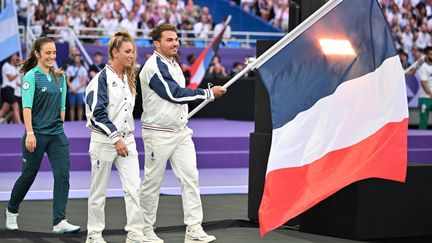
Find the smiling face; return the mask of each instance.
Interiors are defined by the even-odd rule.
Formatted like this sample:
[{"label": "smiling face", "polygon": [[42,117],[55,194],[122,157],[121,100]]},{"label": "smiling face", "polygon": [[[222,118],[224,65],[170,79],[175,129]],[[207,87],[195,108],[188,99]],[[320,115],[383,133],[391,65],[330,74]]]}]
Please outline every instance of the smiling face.
[{"label": "smiling face", "polygon": [[177,55],[178,54],[179,44],[177,33],[173,31],[168,30],[162,32],[160,40],[156,40],[154,41],[155,47],[158,52],[164,56],[169,59],[171,59]]},{"label": "smiling face", "polygon": [[112,50],[113,61],[120,65],[124,68],[128,68],[134,66],[135,52],[134,44],[128,41],[124,41],[124,43],[123,41],[118,49],[113,48],[115,49]]},{"label": "smiling face", "polygon": [[38,65],[43,66],[41,67],[51,68],[53,67],[56,59],[56,47],[54,42],[46,42],[48,43],[44,43],[41,47],[41,49],[38,53],[36,50],[36,56],[38,60]]}]

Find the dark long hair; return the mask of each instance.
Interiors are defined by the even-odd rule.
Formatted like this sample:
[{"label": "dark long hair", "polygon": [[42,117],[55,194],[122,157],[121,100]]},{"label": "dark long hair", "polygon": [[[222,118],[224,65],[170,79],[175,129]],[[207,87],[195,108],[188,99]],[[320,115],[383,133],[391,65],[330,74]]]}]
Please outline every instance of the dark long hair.
[{"label": "dark long hair", "polygon": [[[46,37],[42,37],[37,39],[33,42],[32,48],[29,57],[21,63],[22,67],[20,68],[20,72],[24,75],[38,64],[38,60],[35,52],[40,53],[42,49],[42,46],[47,43],[56,43],[50,38]],[[49,72],[53,74],[57,83],[58,83],[58,78],[59,76],[64,74],[64,71],[60,69],[55,70],[52,68],[50,68]]]}]

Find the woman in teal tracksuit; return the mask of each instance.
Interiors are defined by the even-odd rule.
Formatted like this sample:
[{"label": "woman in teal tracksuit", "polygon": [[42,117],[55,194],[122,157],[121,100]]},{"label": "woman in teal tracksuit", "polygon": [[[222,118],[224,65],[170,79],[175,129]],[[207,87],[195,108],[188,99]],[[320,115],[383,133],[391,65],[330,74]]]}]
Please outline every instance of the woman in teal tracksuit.
[{"label": "woman in teal tracksuit", "polygon": [[69,187],[69,170],[70,166],[69,143],[64,133],[63,124],[65,115],[66,81],[64,73],[60,70],[54,70],[53,66],[56,59],[56,48],[55,43],[51,38],[43,37],[35,41],[29,57],[23,63],[21,71],[24,75],[22,85],[22,101],[25,132],[22,140],[23,162],[23,172],[14,185],[6,211],[6,228],[10,230],[18,229],[17,219],[19,206],[33,183],[42,161],[45,151],[50,161],[54,176],[53,207],[53,233],[77,232],[81,227],[69,224],[65,218]]}]

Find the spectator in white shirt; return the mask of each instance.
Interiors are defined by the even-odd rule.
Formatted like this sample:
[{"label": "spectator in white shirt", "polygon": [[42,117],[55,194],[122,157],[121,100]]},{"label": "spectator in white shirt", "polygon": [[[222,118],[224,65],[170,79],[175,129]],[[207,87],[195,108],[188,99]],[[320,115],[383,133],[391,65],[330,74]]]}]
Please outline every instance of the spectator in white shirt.
[{"label": "spectator in white shirt", "polygon": [[126,18],[127,18],[128,12],[122,3],[118,0],[116,0],[113,4],[113,17],[119,20],[120,21]]},{"label": "spectator in white shirt", "polygon": [[168,5],[168,4],[167,0],[154,0],[152,1],[156,2],[157,5],[159,9],[162,9],[167,7]]},{"label": "spectator in white shirt", "polygon": [[202,15],[201,17],[201,21],[194,24],[193,28],[194,30],[195,37],[206,39],[208,38],[209,31],[213,30],[212,29],[212,25],[209,19],[208,15]]},{"label": "spectator in white shirt", "polygon": [[80,55],[76,54],[74,57],[74,64],[68,67],[66,71],[67,82],[68,88],[68,92],[70,108],[70,120],[73,121],[75,120],[75,107],[77,111],[77,117],[79,121],[83,120],[84,94],[87,85],[88,79],[88,72],[82,64]]},{"label": "spectator in white shirt", "polygon": [[119,24],[117,19],[114,19],[111,11],[105,11],[104,16],[104,17],[98,25],[106,30],[105,34],[111,37],[112,36],[113,36]]},{"label": "spectator in white shirt", "polygon": [[402,16],[399,10],[398,5],[394,4],[392,5],[391,6],[391,11],[388,11],[386,15],[387,15],[387,21],[389,22],[393,21],[394,18],[398,18],[397,19],[399,23],[402,19]]},{"label": "spectator in white shirt", "polygon": [[56,11],[57,13],[56,12],[56,17],[55,21],[56,25],[62,25],[64,21],[67,17],[65,15],[65,10],[63,6],[59,6]]},{"label": "spectator in white shirt", "polygon": [[138,24],[135,20],[135,13],[133,12],[129,12],[128,14],[128,18],[122,20],[119,25],[120,29],[122,29],[126,31],[134,38],[135,38],[137,29],[138,29]]},{"label": "spectator in white shirt", "polygon": [[169,13],[169,15],[166,15],[166,19],[167,18],[169,23],[177,27],[179,27],[180,26],[182,22],[181,11],[178,11],[175,4],[171,3],[168,10],[167,9],[167,13]]},{"label": "spectator in white shirt", "polygon": [[88,6],[90,10],[95,11],[97,2],[99,1],[96,0],[86,0]]},{"label": "spectator in white shirt", "polygon": [[5,116],[9,111],[12,107],[12,122],[21,124],[22,123],[20,115],[20,110],[19,101],[16,96],[17,96],[17,88],[21,89],[20,88],[21,80],[21,76],[18,70],[19,56],[17,53],[9,57],[2,67],[2,76],[3,80],[1,92],[3,102],[3,106],[1,107],[0,114],[0,123],[5,122]]},{"label": "spectator in white shirt", "polygon": [[411,26],[410,25],[406,25],[403,32],[401,35],[401,40],[404,52],[409,53],[414,43],[413,42],[413,34],[411,30]]},{"label": "spectator in white shirt", "polygon": [[134,4],[131,10],[135,12],[136,19],[135,17],[136,22],[139,22],[141,19],[141,15],[146,12],[146,7],[142,2],[142,0],[135,0]]},{"label": "spectator in white shirt", "polygon": [[138,27],[141,32],[139,33],[141,33],[143,37],[149,37],[151,29],[154,28],[155,24],[153,20],[150,12],[146,12],[141,14],[140,22],[138,23]]},{"label": "spectator in white shirt", "polygon": [[171,0],[170,3],[170,5],[174,5],[178,13],[180,13],[184,11],[185,6],[185,2],[181,0],[180,1],[176,0]]},{"label": "spectator in white shirt", "polygon": [[68,21],[69,26],[71,26],[73,28],[74,32],[78,34],[79,32],[79,28],[81,25],[82,20],[81,19],[80,15],[79,10],[78,8],[73,8],[71,14],[71,16],[69,16]]},{"label": "spectator in white shirt", "polygon": [[270,22],[279,28],[286,32],[288,31],[289,21],[289,15],[288,0],[283,0],[279,1],[279,8],[275,8],[275,17]]},{"label": "spectator in white shirt", "polygon": [[132,7],[134,4],[133,0],[121,0],[122,3],[126,10],[129,12],[132,10]]},{"label": "spectator in white shirt", "polygon": [[[67,42],[67,43],[71,41],[72,32],[73,31],[68,28],[62,28],[58,33],[60,36],[58,40],[56,40],[60,43],[62,43]],[[60,23],[60,26],[67,27],[69,27],[69,22],[67,18],[64,18],[62,23]]]},{"label": "spectator in white shirt", "polygon": [[37,0],[19,0],[18,5],[18,20],[20,25],[26,25],[27,23],[27,16],[33,16],[33,15],[35,11],[35,5],[36,7],[39,3],[39,1]]},{"label": "spectator in white shirt", "polygon": [[415,42],[418,48],[422,50],[426,48],[426,46],[430,46],[431,44],[431,38],[426,24],[422,24],[418,33],[418,36]]},{"label": "spectator in white shirt", "polygon": [[[222,31],[223,27],[227,20],[227,17],[224,17],[222,22],[218,24],[214,27],[214,36],[216,36]],[[223,35],[223,40],[227,40],[231,39],[231,28],[228,24]]]}]

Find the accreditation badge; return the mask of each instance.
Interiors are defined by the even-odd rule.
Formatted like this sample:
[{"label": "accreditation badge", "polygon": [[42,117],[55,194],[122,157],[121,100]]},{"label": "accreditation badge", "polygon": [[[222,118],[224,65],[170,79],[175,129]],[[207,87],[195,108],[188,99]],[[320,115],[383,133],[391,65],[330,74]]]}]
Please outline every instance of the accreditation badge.
[{"label": "accreditation badge", "polygon": [[28,82],[24,82],[22,86],[24,90],[28,90],[30,88],[30,84]]}]

